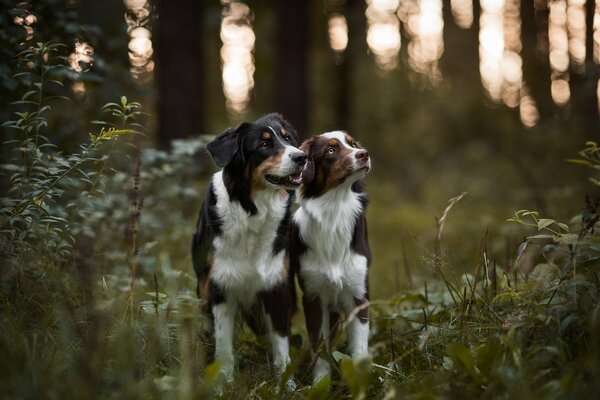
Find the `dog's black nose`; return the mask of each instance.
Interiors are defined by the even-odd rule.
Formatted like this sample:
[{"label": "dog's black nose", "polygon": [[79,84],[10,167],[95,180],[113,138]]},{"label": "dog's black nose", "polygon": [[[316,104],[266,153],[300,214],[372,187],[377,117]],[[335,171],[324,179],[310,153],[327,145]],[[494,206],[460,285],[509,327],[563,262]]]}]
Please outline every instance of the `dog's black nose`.
[{"label": "dog's black nose", "polygon": [[305,153],[299,152],[300,153],[295,153],[290,156],[295,163],[302,166],[306,163],[307,157]]}]

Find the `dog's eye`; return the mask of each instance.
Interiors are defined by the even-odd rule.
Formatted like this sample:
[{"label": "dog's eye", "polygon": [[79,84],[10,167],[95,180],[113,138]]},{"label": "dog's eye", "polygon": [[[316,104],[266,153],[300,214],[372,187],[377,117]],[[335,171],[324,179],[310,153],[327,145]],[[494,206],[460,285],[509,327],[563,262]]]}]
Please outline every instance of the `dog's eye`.
[{"label": "dog's eye", "polygon": [[261,141],[259,146],[262,150],[263,149],[268,147],[268,142],[266,141]]},{"label": "dog's eye", "polygon": [[335,148],[331,147],[329,147],[326,152],[329,155],[331,155],[335,153]]},{"label": "dog's eye", "polygon": [[357,148],[357,146],[355,142],[351,142],[353,143],[350,143],[350,146],[353,148]]},{"label": "dog's eye", "polygon": [[288,142],[290,141],[290,137],[287,135],[286,135],[282,137],[284,138],[283,139]]}]

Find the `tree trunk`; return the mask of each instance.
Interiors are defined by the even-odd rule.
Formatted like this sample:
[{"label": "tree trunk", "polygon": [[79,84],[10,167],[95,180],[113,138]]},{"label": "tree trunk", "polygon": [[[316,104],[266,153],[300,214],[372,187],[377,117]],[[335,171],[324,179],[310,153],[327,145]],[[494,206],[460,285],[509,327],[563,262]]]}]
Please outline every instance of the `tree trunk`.
[{"label": "tree trunk", "polygon": [[340,79],[344,79],[344,83],[338,93],[338,108],[337,113],[340,126],[338,129],[345,129],[352,133],[353,129],[352,115],[357,114],[352,110],[356,103],[355,95],[361,91],[362,83],[357,79],[361,74],[361,66],[367,57],[368,48],[367,50],[366,36],[367,26],[365,13],[366,7],[366,3],[362,0],[347,0],[347,4],[348,42],[347,48],[344,55],[344,63],[346,64],[343,68]]},{"label": "tree trunk", "polygon": [[308,24],[308,1],[286,0],[278,0],[276,4],[277,17],[276,40],[275,83],[273,88],[274,92],[275,111],[280,112],[297,130],[301,137],[308,136],[307,128],[308,112],[308,84],[307,80],[308,64],[308,43],[309,39]]},{"label": "tree trunk", "polygon": [[157,0],[157,8],[159,17],[156,26],[156,47],[157,51],[156,62],[157,103],[158,125],[157,140],[160,147],[168,149],[171,139],[187,137],[194,134],[204,133],[205,125],[204,98],[205,86],[204,82],[205,70],[205,62],[203,40],[203,31],[204,2],[195,0],[180,0],[176,5],[166,0]]}]

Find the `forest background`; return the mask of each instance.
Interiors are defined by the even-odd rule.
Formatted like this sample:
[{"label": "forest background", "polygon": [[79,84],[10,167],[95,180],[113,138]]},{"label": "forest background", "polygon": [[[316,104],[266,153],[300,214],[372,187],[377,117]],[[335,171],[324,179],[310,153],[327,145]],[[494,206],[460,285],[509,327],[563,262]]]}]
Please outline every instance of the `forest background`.
[{"label": "forest background", "polygon": [[600,244],[596,235],[599,155],[596,145],[599,123],[600,8],[594,1],[442,0],[213,1],[120,0],[0,0],[0,120],[3,124],[0,220],[0,385],[6,398],[71,397],[201,397],[215,394],[215,366],[203,316],[199,316],[189,246],[206,183],[215,168],[203,147],[218,132],[271,111],[281,112],[304,137],[336,129],[346,130],[368,147],[375,168],[365,180],[369,194],[369,237],[374,255],[370,278],[372,305],[371,359],[359,362],[344,356],[343,334],[329,360],[336,367],[332,380],[313,388],[304,372],[310,363],[301,313],[294,318],[293,368],[299,383],[298,392],[283,393],[268,366],[268,346],[239,326],[238,386],[224,389],[223,397],[396,397],[557,398],[598,393],[600,316],[598,306]]}]

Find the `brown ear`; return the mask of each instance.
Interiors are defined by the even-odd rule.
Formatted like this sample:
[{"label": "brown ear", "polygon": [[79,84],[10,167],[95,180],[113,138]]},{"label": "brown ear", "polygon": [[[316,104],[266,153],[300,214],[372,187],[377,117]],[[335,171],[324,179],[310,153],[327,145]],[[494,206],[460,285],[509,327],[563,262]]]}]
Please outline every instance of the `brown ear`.
[{"label": "brown ear", "polygon": [[313,150],[312,152],[313,145],[316,140],[316,136],[312,136],[304,141],[299,148],[301,150],[307,155],[307,162],[304,169],[302,173],[302,180],[304,185],[310,184],[314,179],[315,172],[315,168],[314,161],[312,156]]},{"label": "brown ear", "polygon": [[310,184],[314,179],[315,169],[314,165],[314,161],[311,159],[309,160],[308,160],[302,173],[302,182],[305,186],[306,185]]}]

